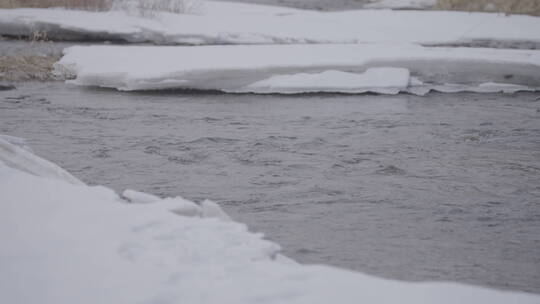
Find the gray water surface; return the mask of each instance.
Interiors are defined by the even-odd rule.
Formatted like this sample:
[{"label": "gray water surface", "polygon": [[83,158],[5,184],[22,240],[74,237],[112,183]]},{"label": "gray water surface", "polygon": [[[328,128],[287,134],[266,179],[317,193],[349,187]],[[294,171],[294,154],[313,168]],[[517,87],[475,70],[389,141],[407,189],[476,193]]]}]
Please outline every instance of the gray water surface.
[{"label": "gray water surface", "polygon": [[102,184],[120,191],[127,188],[168,196],[180,195],[191,200],[213,199],[234,218],[282,245],[285,254],[303,263],[325,263],[385,277],[407,280],[447,280],[508,289],[540,293],[540,93],[524,93],[513,95],[487,94],[431,94],[425,97],[407,95],[387,96],[306,95],[302,96],[270,96],[174,93],[166,94],[121,93],[109,90],[86,89],[57,83],[23,84],[15,91],[0,92],[0,133],[27,138],[36,153],[58,164],[89,184]]}]

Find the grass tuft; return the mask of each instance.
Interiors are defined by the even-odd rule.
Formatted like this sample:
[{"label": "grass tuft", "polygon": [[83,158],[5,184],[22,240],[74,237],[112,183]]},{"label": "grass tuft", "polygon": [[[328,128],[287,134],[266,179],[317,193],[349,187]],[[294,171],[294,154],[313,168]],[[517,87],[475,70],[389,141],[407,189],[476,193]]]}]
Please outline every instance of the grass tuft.
[{"label": "grass tuft", "polygon": [[46,56],[38,55],[10,55],[6,56],[0,56],[0,81],[28,81],[32,80],[43,81],[54,79],[54,75],[52,74],[53,64],[59,60],[61,56],[56,56],[50,55]]},{"label": "grass tuft", "polygon": [[472,11],[497,12],[511,14],[524,14],[540,16],[540,0],[439,0],[435,9],[448,10]]}]

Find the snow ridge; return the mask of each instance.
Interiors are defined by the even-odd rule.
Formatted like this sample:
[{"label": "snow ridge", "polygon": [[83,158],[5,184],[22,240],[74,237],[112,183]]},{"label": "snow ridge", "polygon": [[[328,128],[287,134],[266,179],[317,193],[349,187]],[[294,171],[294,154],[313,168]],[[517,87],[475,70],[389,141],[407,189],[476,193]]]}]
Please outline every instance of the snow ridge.
[{"label": "snow ridge", "polygon": [[424,47],[412,44],[331,44],[327,45],[305,45],[217,46],[182,47],[106,46],[72,47],[65,50],[65,55],[55,66],[56,72],[64,76],[74,78],[68,82],[78,85],[113,88],[123,91],[178,89],[214,90],[236,93],[282,93],[329,92],[355,93],[370,92],[393,94],[404,92],[422,95],[432,90],[445,91],[511,92],[523,90],[535,90],[540,88],[540,51],[469,48]]},{"label": "snow ridge", "polygon": [[[204,10],[199,14],[180,15],[168,13],[157,13],[151,18],[138,17],[119,11],[113,11],[104,13],[54,9],[0,9],[0,35],[17,36],[32,36],[34,32],[46,32],[48,39],[82,41],[123,41],[131,43],[149,43],[171,45],[248,44],[272,44],[383,43],[413,43],[429,45],[467,43],[473,41],[501,42],[509,45],[516,41],[527,41],[540,45],[540,18],[525,16],[506,16],[498,14],[451,12],[373,10],[361,10],[338,12],[322,12],[248,4],[218,2],[206,1]],[[422,5],[427,0],[407,2],[413,5]]]}]

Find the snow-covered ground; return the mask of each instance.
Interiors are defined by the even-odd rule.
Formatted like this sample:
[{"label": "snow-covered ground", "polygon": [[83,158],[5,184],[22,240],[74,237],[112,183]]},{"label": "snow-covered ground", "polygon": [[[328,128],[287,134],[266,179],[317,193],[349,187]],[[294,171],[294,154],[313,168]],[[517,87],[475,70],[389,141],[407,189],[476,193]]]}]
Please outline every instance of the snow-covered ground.
[{"label": "snow-covered ground", "polygon": [[321,91],[355,93],[367,92],[390,93],[406,92],[424,94],[432,89],[445,92],[466,91],[495,92],[510,92],[540,88],[540,51],[467,48],[424,47],[410,44],[370,44],[334,45],[292,45],[168,47],[110,46],[72,47],[65,50],[65,55],[55,66],[57,73],[73,79],[69,82],[80,85],[105,87],[128,91],[134,90],[183,89],[218,90],[228,92],[285,93],[317,92]]},{"label": "snow-covered ground", "polygon": [[[193,14],[154,13],[150,18],[119,11],[103,12],[90,12],[56,9],[22,9],[0,10],[0,34],[15,36],[46,32],[48,38],[79,40],[119,40],[131,42],[152,42],[158,44],[189,44],[198,47],[151,47],[107,46],[66,49],[64,58],[56,65],[56,73],[73,79],[72,84],[106,87],[122,90],[194,89],[230,92],[271,93],[333,92],[354,93],[372,92],[390,94],[405,92],[422,95],[432,90],[447,92],[471,91],[480,92],[513,92],[540,89],[539,50],[511,50],[540,46],[540,18],[528,16],[506,16],[499,14],[430,11],[362,10],[335,12],[322,12],[261,5],[207,1],[201,10]],[[431,0],[385,1],[371,3],[380,7],[421,7],[433,4]],[[476,44],[506,48],[501,50],[474,48],[441,47]]]},{"label": "snow-covered ground", "polygon": [[164,199],[130,190],[124,192],[123,197],[102,186],[87,186],[63,174],[49,175],[50,170],[57,172],[61,169],[20,147],[21,141],[11,137],[1,137],[0,142],[0,242],[0,303],[93,303],[332,303],[540,303],[540,295],[506,292],[452,283],[411,283],[387,280],[325,266],[300,265],[280,255],[278,245],[263,239],[262,235],[249,232],[244,225],[230,220],[217,205],[208,201],[198,204],[177,197]]},{"label": "snow-covered ground", "polygon": [[0,9],[0,35],[29,36],[36,32],[47,32],[47,38],[83,41],[90,39],[105,40],[121,40],[131,42],[150,42],[158,44],[277,44],[304,43],[387,43],[453,44],[468,43],[479,41],[494,41],[508,46],[527,41],[538,47],[540,43],[540,18],[527,16],[507,16],[500,14],[454,12],[371,10],[360,10],[336,12],[323,12],[259,5],[208,1],[199,14],[180,15],[167,13],[157,13],[151,18],[145,18],[116,11],[102,13],[55,9]]},{"label": "snow-covered ground", "polygon": [[391,9],[421,9],[432,8],[437,2],[437,0],[379,0],[365,5],[364,8]]},{"label": "snow-covered ground", "polygon": [[[31,9],[0,10],[0,35],[30,35],[37,31],[46,31],[50,38],[79,40],[105,39],[168,44],[276,44],[280,45],[202,46],[96,46],[67,48],[64,56],[55,66],[56,71],[77,85],[106,87],[123,90],[192,89],[263,93],[340,92],[352,93],[371,92],[392,94],[403,92],[423,94],[431,90],[450,92],[468,90],[486,92],[533,90],[540,88],[540,51],[498,49],[425,47],[417,44],[455,44],[484,40],[510,45],[515,42],[540,43],[540,18],[473,13],[401,11],[356,11],[327,13],[233,3],[208,2],[204,11],[197,15],[156,14],[151,18],[131,16],[121,12],[95,13],[78,11]],[[0,135],[0,303],[7,303],[310,303],[540,303],[539,295],[500,291],[452,283],[413,283],[388,280],[320,265],[300,265],[280,254],[280,247],[229,218],[218,205],[210,201],[195,203],[178,197],[163,198],[129,189],[119,194],[103,186],[89,186],[56,165],[34,155],[22,139]],[[411,0],[416,6],[427,2]],[[397,1],[384,1],[388,6]]]}]

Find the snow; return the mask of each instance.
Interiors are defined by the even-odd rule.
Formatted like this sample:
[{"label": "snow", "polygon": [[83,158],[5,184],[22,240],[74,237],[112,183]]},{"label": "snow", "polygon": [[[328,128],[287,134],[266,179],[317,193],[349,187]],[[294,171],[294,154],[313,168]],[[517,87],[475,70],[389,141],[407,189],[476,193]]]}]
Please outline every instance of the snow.
[{"label": "snow", "polygon": [[[540,51],[534,50],[428,47],[409,44],[343,44],[328,45],[206,46],[193,47],[171,46],[95,46],[66,48],[64,57],[55,65],[56,73],[72,79],[68,82],[78,85],[113,88],[124,91],[143,90],[179,89],[216,90],[228,92],[296,93],[317,91],[334,92],[362,92],[366,91],[395,93],[396,90],[422,94],[433,89],[444,91],[447,83],[461,85],[461,90],[498,91],[503,89],[497,85],[478,87],[482,83],[501,83],[507,89],[509,85],[518,85],[525,90],[534,90],[540,87]],[[411,76],[407,87],[407,75]]]},{"label": "snow", "polygon": [[33,152],[29,146],[27,144],[26,140],[23,138],[16,137],[3,134],[0,134],[0,140],[2,140],[6,141],[11,144],[21,148],[30,152]]},{"label": "snow", "polygon": [[409,69],[380,67],[367,69],[364,73],[351,73],[331,70],[313,74],[303,73],[288,75],[276,75],[264,80],[258,81],[247,86],[242,89],[243,92],[261,93],[272,93],[276,92],[283,93],[333,92],[356,93],[375,92],[389,94],[396,94],[407,89],[410,81],[410,74]]},{"label": "snow", "polygon": [[83,184],[80,180],[70,174],[55,164],[34,155],[26,145],[24,140],[16,137],[8,136],[0,136],[0,161],[15,168],[38,176],[61,180],[69,183],[78,185]]},{"label": "snow", "polygon": [[251,15],[276,16],[290,14],[300,14],[304,12],[310,12],[305,10],[273,5],[251,4],[237,2],[217,1],[201,1],[202,10],[197,14],[202,15],[210,15],[216,17],[220,17],[226,15]]},{"label": "snow", "polygon": [[[176,197],[140,204],[129,203],[106,187],[71,183],[67,180],[19,170],[27,165],[25,159],[32,158],[37,164],[49,164],[35,155],[29,156],[8,142],[3,140],[2,148],[24,154],[9,161],[0,160],[0,270],[0,303],[73,304],[118,303],[307,303],[471,303],[540,303],[540,295],[500,291],[452,283],[412,283],[388,280],[325,266],[298,264],[279,254],[280,246],[264,239],[261,234],[249,232],[245,225],[220,217],[224,213],[217,204],[206,202],[201,205]],[[127,196],[142,197],[134,192],[127,191]]]},{"label": "snow", "polygon": [[[505,83],[485,82],[487,83],[482,83],[476,86],[465,85],[461,84],[448,83],[443,86],[432,86],[431,89],[439,92],[448,93],[466,92],[489,93],[507,93],[509,94],[518,92],[529,91],[538,91],[539,88],[535,89],[525,86]],[[421,90],[421,87],[418,88]]]},{"label": "snow", "polygon": [[129,189],[127,189],[123,191],[122,196],[124,198],[130,202],[133,203],[153,203],[161,200],[160,198],[154,195],[142,192]]},{"label": "snow", "polygon": [[208,218],[218,218],[224,221],[230,221],[232,220],[216,203],[209,200],[205,200],[200,203],[200,205],[194,203],[186,200],[180,197],[162,199],[154,195],[129,189],[123,190],[123,192],[121,197],[131,203],[140,204],[147,204],[161,202],[161,205],[167,205],[169,210],[175,214],[189,216],[196,216]]},{"label": "snow", "polygon": [[[540,18],[528,16],[507,16],[499,14],[427,11],[360,10],[336,12],[322,12],[261,5],[208,1],[197,14],[156,13],[149,17],[134,16],[121,11],[90,12],[56,9],[0,9],[0,35],[30,35],[36,31],[46,31],[49,38],[79,40],[118,40],[137,43],[204,45],[199,47],[113,46],[72,47],[66,50],[65,55],[55,66],[56,73],[68,78],[76,85],[107,87],[125,91],[175,89],[216,90],[235,93],[284,93],[327,92],[358,93],[371,92],[389,94],[404,92],[422,95],[433,90],[444,92],[472,91],[477,92],[501,92],[534,91],[540,89],[539,51],[529,50],[466,48],[441,46],[489,45],[498,47],[523,48],[540,46]],[[383,7],[425,7],[433,4],[431,0],[385,0],[369,5]]]},{"label": "snow", "polygon": [[[235,3],[208,2],[204,13],[188,15],[157,13],[150,19],[115,11],[104,13],[61,10],[28,9],[0,10],[0,35],[29,35],[36,31],[47,31],[50,38],[78,40],[99,39],[164,44],[266,44],[270,45],[164,46],[77,46],[66,49],[64,57],[55,65],[55,72],[70,78],[69,82],[77,85],[106,87],[125,91],[172,89],[220,90],[225,92],[284,93],[327,92],[395,94],[401,92],[424,94],[432,90],[446,91],[513,92],[540,88],[540,50],[427,47],[416,44],[447,44],[486,40],[509,43],[525,41],[540,43],[540,18],[476,13],[401,11],[375,11],[321,12]],[[207,200],[197,203],[178,197],[164,198],[130,189],[119,194],[103,186],[89,186],[58,166],[33,154],[23,139],[5,135],[0,138],[0,303],[39,303],[43,304],[86,303],[321,303],[540,303],[540,295],[500,291],[448,282],[400,282],[321,265],[300,265],[280,254],[280,247],[232,219],[214,202]],[[422,6],[430,1],[410,0],[407,5]],[[381,4],[392,7],[397,1],[384,0]]]},{"label": "snow", "polygon": [[438,0],[381,0],[371,3],[364,5],[365,8],[382,9],[424,9],[434,7]]},{"label": "snow", "polygon": [[[84,41],[89,39],[102,40],[120,40],[130,42],[150,42],[158,44],[271,44],[326,43],[384,43],[455,44],[479,41],[493,41],[507,45],[514,45],[519,42],[528,41],[536,45],[540,44],[540,18],[528,16],[507,16],[499,14],[454,12],[371,10],[361,10],[338,12],[321,12],[259,5],[208,1],[200,14],[181,15],[166,13],[155,13],[152,18],[133,16],[120,11],[102,12],[90,12],[56,9],[0,9],[0,35],[30,36],[36,31],[47,32],[47,38]],[[417,1],[405,2],[410,4],[421,3]]]}]

